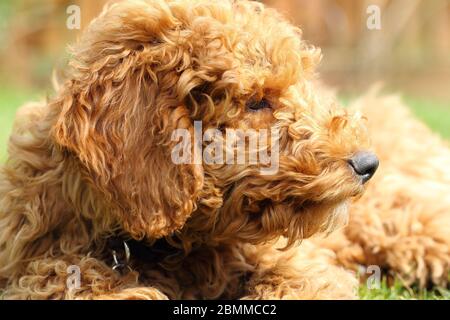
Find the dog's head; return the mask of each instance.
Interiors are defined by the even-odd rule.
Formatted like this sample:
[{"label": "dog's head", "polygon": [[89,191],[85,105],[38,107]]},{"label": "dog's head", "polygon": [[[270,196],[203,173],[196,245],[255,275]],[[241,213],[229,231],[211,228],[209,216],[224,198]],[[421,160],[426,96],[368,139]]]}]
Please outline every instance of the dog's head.
[{"label": "dog's head", "polygon": [[[364,183],[376,168],[376,158],[370,154],[360,152],[367,150],[367,135],[360,115],[346,112],[329,99],[321,99],[320,89],[313,84],[314,69],[320,58],[320,51],[306,44],[301,38],[301,32],[273,11],[256,2],[236,1],[149,0],[144,2],[125,2],[110,6],[92,23],[74,50],[71,78],[65,85],[56,104],[60,109],[53,131],[53,139],[58,146],[82,165],[91,184],[108,202],[124,230],[136,238],[158,238],[172,235],[196,237],[208,236],[210,241],[242,240],[255,243],[283,235],[293,241],[329,229],[345,217],[346,205],[350,198],[362,194]],[[230,155],[230,138],[250,145],[243,149],[244,161],[238,153]]]}]

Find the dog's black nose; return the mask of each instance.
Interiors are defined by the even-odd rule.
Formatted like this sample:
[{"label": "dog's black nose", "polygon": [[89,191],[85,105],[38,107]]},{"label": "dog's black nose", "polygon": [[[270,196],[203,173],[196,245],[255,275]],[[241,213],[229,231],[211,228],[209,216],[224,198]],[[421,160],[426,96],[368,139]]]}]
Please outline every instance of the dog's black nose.
[{"label": "dog's black nose", "polygon": [[364,152],[360,152],[356,153],[353,157],[348,160],[349,165],[351,166],[355,173],[361,177],[363,183],[367,182],[375,173],[379,165],[379,161],[376,155],[370,152]]}]

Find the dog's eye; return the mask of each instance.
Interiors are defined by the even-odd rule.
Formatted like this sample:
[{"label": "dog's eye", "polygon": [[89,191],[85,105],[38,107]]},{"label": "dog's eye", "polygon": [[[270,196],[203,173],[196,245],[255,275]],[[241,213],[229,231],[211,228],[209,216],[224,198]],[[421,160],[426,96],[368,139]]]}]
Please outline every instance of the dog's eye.
[{"label": "dog's eye", "polygon": [[246,105],[247,109],[251,110],[252,111],[256,111],[264,109],[269,108],[271,107],[271,103],[266,99],[264,98],[260,100],[250,100]]}]

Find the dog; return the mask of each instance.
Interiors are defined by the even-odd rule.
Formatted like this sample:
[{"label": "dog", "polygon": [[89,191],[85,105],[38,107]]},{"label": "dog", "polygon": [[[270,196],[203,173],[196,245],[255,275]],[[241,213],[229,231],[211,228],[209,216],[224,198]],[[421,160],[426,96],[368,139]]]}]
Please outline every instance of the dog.
[{"label": "dog", "polygon": [[[381,177],[372,188],[369,183],[380,162],[369,142],[368,120],[356,109],[365,109],[379,126],[423,142],[431,134],[422,127],[423,135],[412,136],[407,126],[396,126],[402,114],[388,117],[394,120],[383,121],[375,110],[367,110],[366,105],[376,105],[379,98],[368,96],[354,108],[345,109],[316,82],[315,68],[321,59],[320,50],[305,43],[300,31],[275,11],[255,1],[152,0],[120,2],[107,6],[91,24],[73,50],[67,79],[48,102],[28,104],[19,111],[9,145],[9,160],[0,173],[0,285],[5,299],[356,299],[359,278],[350,269],[373,262],[399,273],[412,273],[401,266],[417,266],[411,281],[442,283],[449,266],[448,201],[432,204],[435,210],[419,215],[420,203],[428,203],[441,196],[450,176],[435,168],[442,142],[436,140],[432,154],[422,150],[423,159],[413,164],[413,150],[403,150],[409,159],[389,159],[385,170],[401,168],[397,179]],[[275,172],[264,172],[272,163],[242,161],[218,162],[202,160],[209,141],[223,146],[223,137],[231,130],[270,132],[278,133],[264,136],[267,145],[258,144],[253,152],[265,152],[276,160]],[[415,217],[426,220],[417,235],[391,228],[376,219],[409,204],[410,219],[402,222],[406,229],[415,229]],[[401,153],[402,140],[391,141],[388,147],[375,126],[376,149]],[[423,176],[435,173],[435,199],[422,192],[428,180],[411,177],[410,169]],[[209,130],[213,135],[181,146],[175,132],[201,135]],[[319,234],[329,234],[348,222],[349,207],[351,211],[349,226],[325,239],[305,240]],[[174,150],[197,156],[176,164]],[[385,104],[388,114],[397,102]],[[243,153],[250,159],[251,147]],[[432,166],[425,174],[420,168]],[[216,148],[210,156],[221,154]],[[427,201],[419,202],[416,193]],[[250,137],[239,138],[246,143]]]}]

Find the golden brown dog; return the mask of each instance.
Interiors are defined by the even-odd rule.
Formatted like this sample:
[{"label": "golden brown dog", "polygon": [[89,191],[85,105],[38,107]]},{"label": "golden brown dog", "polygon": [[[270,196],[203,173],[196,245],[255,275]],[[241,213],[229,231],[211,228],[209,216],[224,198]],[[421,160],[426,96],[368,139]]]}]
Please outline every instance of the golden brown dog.
[{"label": "golden brown dog", "polygon": [[[361,196],[378,163],[368,144],[367,122],[359,113],[343,109],[314,82],[314,68],[320,60],[320,51],[302,41],[300,30],[292,26],[274,11],[256,2],[234,1],[150,0],[123,2],[109,6],[90,26],[74,49],[68,79],[48,103],[28,104],[20,111],[9,147],[9,159],[0,176],[0,282],[5,298],[63,299],[78,298],[118,299],[215,298],[354,298],[358,278],[338,264],[353,268],[360,264],[375,263],[402,274],[412,272],[405,267],[414,268],[411,280],[443,282],[449,265],[449,199],[436,200],[450,181],[450,174],[434,168],[440,154],[442,142],[434,140],[431,151],[419,151],[423,158],[414,163],[414,150],[404,149],[405,159],[381,155],[386,175],[380,177],[368,196],[353,207],[349,227],[334,236],[334,240],[299,241],[318,233],[327,233],[345,224],[350,201]],[[264,174],[265,163],[210,163],[194,161],[178,164],[173,162],[173,151],[180,142],[173,139],[174,132],[181,129],[195,136],[195,122],[201,122],[203,132],[210,129],[222,134],[231,129],[253,130],[276,129],[280,136],[269,136],[268,154],[278,153],[276,174]],[[360,104],[374,119],[377,151],[383,151],[387,132],[379,132],[376,125],[419,141],[431,135],[425,128],[413,134],[405,123],[415,130],[417,124],[401,111],[390,118],[404,121],[399,128],[394,120],[382,121],[377,110],[367,110],[369,105],[384,108],[383,115],[397,104],[368,96]],[[396,152],[408,143],[392,138],[387,148]],[[206,140],[185,150],[194,154],[206,148]],[[431,177],[435,191],[422,192],[428,182],[422,176]],[[74,271],[79,271],[79,282],[69,283]],[[450,155],[445,151],[441,161],[449,163]]]}]

